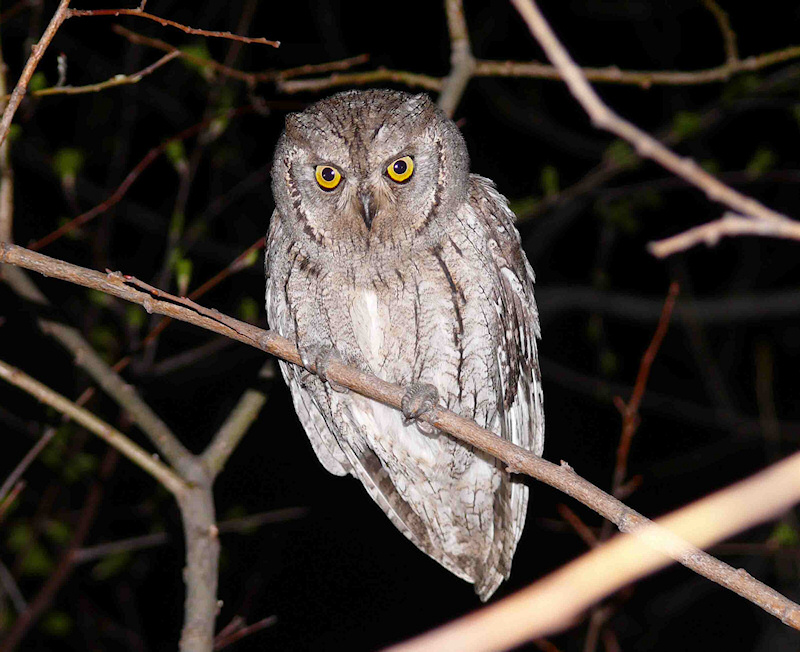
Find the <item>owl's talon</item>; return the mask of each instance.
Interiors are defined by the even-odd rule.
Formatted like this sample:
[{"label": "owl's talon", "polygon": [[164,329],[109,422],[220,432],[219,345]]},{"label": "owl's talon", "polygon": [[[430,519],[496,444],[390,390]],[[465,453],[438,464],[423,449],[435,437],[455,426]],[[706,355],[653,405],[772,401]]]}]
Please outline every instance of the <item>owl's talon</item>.
[{"label": "owl's talon", "polygon": [[[313,360],[313,366],[316,371],[316,376],[323,382],[328,384],[333,392],[342,393],[349,391],[347,388],[331,380],[327,377],[327,371],[331,361],[344,362],[343,358],[334,347],[322,345],[313,345],[305,348],[301,353],[301,360],[306,367],[310,366]],[[311,372],[306,372],[306,380],[309,380],[308,375],[312,375]]]},{"label": "owl's talon", "polygon": [[439,395],[436,387],[430,384],[422,383],[414,383],[406,387],[406,391],[401,401],[401,407],[404,417],[404,425],[409,425],[413,423],[425,434],[434,434],[437,429],[433,426],[425,422],[419,421],[419,417],[428,412],[436,406],[439,399]]}]

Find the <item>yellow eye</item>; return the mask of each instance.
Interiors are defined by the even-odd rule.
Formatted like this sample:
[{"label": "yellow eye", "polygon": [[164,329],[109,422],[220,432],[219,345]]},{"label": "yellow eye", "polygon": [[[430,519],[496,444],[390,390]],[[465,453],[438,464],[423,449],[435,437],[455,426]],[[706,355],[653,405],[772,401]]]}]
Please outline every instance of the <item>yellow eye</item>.
[{"label": "yellow eye", "polygon": [[327,191],[333,190],[338,186],[342,179],[341,174],[338,169],[329,165],[317,165],[315,171],[315,177],[317,182],[321,188]]},{"label": "yellow eye", "polygon": [[390,178],[396,182],[401,183],[405,182],[412,176],[414,169],[413,159],[409,156],[404,156],[391,163],[387,168],[387,173]]}]

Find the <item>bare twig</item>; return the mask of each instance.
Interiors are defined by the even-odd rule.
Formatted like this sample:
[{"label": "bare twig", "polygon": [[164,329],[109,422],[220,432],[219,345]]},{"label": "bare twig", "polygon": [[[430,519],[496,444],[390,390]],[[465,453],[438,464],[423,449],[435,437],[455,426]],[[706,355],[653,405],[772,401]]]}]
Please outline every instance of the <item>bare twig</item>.
[{"label": "bare twig", "polygon": [[336,73],[324,78],[315,78],[298,80],[278,81],[277,89],[285,93],[313,92],[337,87],[369,84],[379,82],[391,82],[438,92],[442,89],[443,81],[438,78],[411,72],[379,68],[375,70],[352,73]]},{"label": "bare twig", "polygon": [[[779,50],[749,57],[708,69],[688,71],[623,70],[616,66],[600,67],[580,67],[581,71],[589,81],[608,84],[631,85],[647,89],[653,86],[679,86],[702,85],[727,81],[737,74],[759,70],[800,57],[800,46],[792,46]],[[337,74],[326,77],[284,82],[279,82],[278,89],[286,93],[309,92],[345,86],[361,85],[379,82],[393,82],[437,92],[441,92],[445,79],[420,74],[412,71],[390,70],[381,68],[371,71]],[[480,60],[476,59],[471,77],[503,77],[560,80],[565,77],[556,66],[538,62]]]},{"label": "bare twig", "polygon": [[170,61],[181,56],[181,51],[176,49],[162,57],[152,64],[141,70],[135,73],[128,75],[119,74],[103,82],[81,86],[56,86],[42,89],[31,92],[31,96],[40,97],[59,95],[73,95],[97,92],[119,86],[135,84],[145,77]]},{"label": "bare twig", "polygon": [[658,325],[650,343],[642,357],[631,397],[627,403],[620,397],[616,397],[615,402],[623,418],[623,426],[619,444],[617,450],[612,486],[612,494],[618,497],[626,479],[627,473],[627,465],[633,438],[639,424],[639,409],[645,390],[649,376],[651,367],[668,329],[671,315],[679,292],[679,285],[674,281],[670,286],[668,295],[664,302]]},{"label": "bare twig", "polygon": [[[0,262],[19,266],[86,287],[90,287],[144,306],[148,311],[173,317],[203,327],[277,356],[293,364],[303,365],[294,343],[276,334],[201,307],[189,301],[160,291],[157,298],[130,285],[135,280],[117,273],[104,274],[51,258],[14,245],[0,243]],[[579,476],[567,465],[555,465],[499,437],[471,421],[438,406],[421,418],[427,423],[505,462],[509,468],[531,476],[571,496],[612,521],[626,532],[640,529],[650,521]],[[793,627],[800,628],[800,607],[753,578],[743,575],[727,565],[699,550],[693,550],[691,554],[680,553],[675,559],[701,575],[733,590]],[[333,360],[325,371],[333,382],[399,410],[406,389]],[[668,544],[658,549],[674,555],[675,549]],[[788,493],[780,498],[788,501],[794,494]],[[729,524],[715,519],[720,528]],[[137,287],[147,287],[142,282],[136,282]],[[763,510],[768,511],[769,502],[765,502]],[[767,518],[761,514],[750,518]],[[658,547],[657,540],[650,541]]]},{"label": "bare twig", "polygon": [[18,480],[5,497],[0,500],[0,522],[2,522],[7,512],[16,500],[19,495],[24,489],[26,484],[24,480]]},{"label": "bare twig", "polygon": [[782,218],[778,220],[754,220],[732,212],[726,212],[721,219],[689,229],[679,234],[657,241],[651,242],[647,246],[649,252],[660,259],[703,243],[710,247],[715,246],[722,237],[745,236],[752,236],[769,237],[796,240],[800,240],[800,223],[792,220]]},{"label": "bare twig", "polygon": [[715,0],[702,0],[703,4],[714,17],[718,25],[723,38],[726,60],[729,65],[735,66],[739,61],[736,35],[731,26],[727,12],[724,11]]},{"label": "bare twig", "polygon": [[126,16],[138,16],[158,23],[164,26],[169,26],[180,30],[187,34],[227,39],[244,43],[269,45],[276,48],[280,46],[280,42],[271,40],[261,37],[246,37],[223,31],[215,31],[193,28],[171,20],[145,12],[141,9],[113,9],[69,10],[67,17],[71,17]]},{"label": "bare twig", "polygon": [[[745,480],[679,510],[638,531],[639,536],[620,536],[588,553],[527,588],[501,601],[411,641],[391,648],[397,652],[473,652],[505,649],[516,646],[529,639],[557,631],[588,606],[623,586],[669,563],[666,557],[643,544],[643,538],[652,543],[664,535],[676,545],[671,555],[692,557],[696,554],[689,543],[703,546],[747,528],[786,509],[800,498],[800,452]],[[741,569],[730,578],[736,584],[751,577]],[[775,614],[786,622],[787,613],[780,611]],[[792,615],[795,627],[799,624],[798,613]]]},{"label": "bare twig", "polygon": [[[0,145],[0,241],[7,242],[13,242],[13,233],[14,179],[10,156],[10,139],[5,139]],[[6,65],[0,50],[0,96],[5,97],[7,90]],[[5,111],[7,101],[3,100],[0,106]]]},{"label": "bare twig", "polygon": [[14,115],[26,92],[28,84],[41,58],[61,25],[69,15],[68,7],[70,0],[61,0],[57,9],[40,40],[32,47],[32,51],[16,85],[0,120],[0,145],[6,140]]},{"label": "bare twig", "polygon": [[216,638],[214,642],[214,650],[221,650],[241,639],[273,625],[278,621],[277,616],[273,615],[264,618],[250,625],[246,625],[243,619],[237,616],[231,627],[226,627]]},{"label": "bare twig", "polygon": [[310,64],[283,70],[270,70],[259,72],[247,72],[236,69],[209,58],[200,57],[184,51],[165,41],[143,35],[118,25],[114,25],[111,30],[134,43],[168,52],[177,52],[180,57],[196,65],[244,82],[252,86],[260,82],[287,80],[294,77],[327,72],[345,70],[354,66],[362,64],[369,60],[369,55],[365,54],[334,61],[317,64]]},{"label": "bare twig", "polygon": [[559,504],[557,508],[560,515],[572,528],[580,537],[589,548],[593,548],[599,545],[600,541],[594,531],[582,521],[578,515],[570,508],[563,504]]},{"label": "bare twig", "polygon": [[438,100],[438,105],[448,117],[452,117],[474,72],[475,66],[475,60],[472,54],[462,0],[445,0],[445,4],[451,48],[451,71],[442,81],[442,88]]},{"label": "bare twig", "polygon": [[[162,545],[170,541],[170,536],[166,531],[153,534],[142,535],[82,548],[75,553],[75,563],[85,563],[114,554],[137,551]],[[283,522],[301,518],[307,514],[307,508],[299,507],[289,507],[225,520],[218,523],[218,529],[221,534],[226,532],[239,533],[251,532],[257,528],[267,524]]]},{"label": "bare twig", "polygon": [[107,449],[99,468],[99,476],[92,484],[80,512],[80,516],[68,545],[61,555],[53,571],[48,576],[43,586],[28,606],[11,625],[7,634],[0,642],[0,652],[12,652],[30,628],[50,606],[57,593],[70,576],[74,567],[73,554],[82,544],[94,520],[102,498],[104,483],[113,470],[118,459],[118,452],[113,447]]},{"label": "bare twig", "polygon": [[21,371],[0,360],[0,378],[16,386],[79,423],[122,453],[138,466],[154,477],[166,488],[178,497],[187,489],[185,482],[171,469],[135,444],[123,434],[98,418],[93,414],[42,384]]},{"label": "bare twig", "polygon": [[0,586],[11,600],[17,613],[23,613],[27,608],[27,603],[12,574],[8,568],[0,561]]},{"label": "bare twig", "polygon": [[[258,390],[248,389],[242,396],[201,456],[212,477],[217,476],[239,443],[249,427],[257,417],[266,401],[266,395]],[[270,380],[274,378],[274,368],[270,359],[259,372],[259,377],[265,380]]]},{"label": "bare twig", "polygon": [[82,367],[102,389],[121,407],[126,411],[132,421],[138,425],[165,459],[184,477],[191,477],[195,457],[186,449],[163,421],[141,397],[136,390],[119,376],[85,340],[77,330],[69,326],[56,322],[41,320],[40,327],[44,333],[53,337],[73,355],[77,366]]},{"label": "bare twig", "polygon": [[248,108],[244,107],[239,109],[233,109],[226,112],[221,116],[215,116],[197,123],[166,140],[156,147],[152,148],[128,174],[122,182],[110,196],[98,205],[74,218],[30,245],[31,249],[38,250],[52,243],[64,235],[85,224],[117,204],[125,195],[133,183],[150,164],[166,151],[170,143],[192,137],[204,129],[213,121],[221,117],[228,119],[245,112]]},{"label": "bare twig", "polygon": [[552,62],[562,73],[569,89],[588,114],[595,126],[605,129],[630,142],[640,155],[655,161],[678,176],[704,191],[710,199],[727,205],[744,214],[761,220],[785,223],[793,223],[789,218],[738,192],[716,179],[690,159],[680,158],[656,140],[629,122],[618,116],[603,103],[588,83],[577,66],[562,45],[532,0],[511,0]]},{"label": "bare twig", "polygon": [[4,500],[9,491],[15,486],[18,481],[30,465],[53,438],[56,433],[56,429],[52,427],[48,427],[36,443],[11,472],[0,488],[0,504]]}]

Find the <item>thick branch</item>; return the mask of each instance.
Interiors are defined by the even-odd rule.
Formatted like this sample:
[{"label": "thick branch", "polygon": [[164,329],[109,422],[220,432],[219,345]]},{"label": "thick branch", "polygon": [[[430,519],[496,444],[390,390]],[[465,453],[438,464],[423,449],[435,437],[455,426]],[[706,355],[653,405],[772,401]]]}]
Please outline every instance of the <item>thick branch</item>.
[{"label": "thick branch", "polygon": [[[116,273],[103,274],[42,255],[12,244],[0,244],[0,262],[22,266],[49,276],[99,290],[144,306],[147,311],[166,315],[200,326],[250,345],[296,365],[303,365],[294,343],[270,331],[266,331],[197,305],[188,300],[166,294],[154,288],[144,292],[131,286],[149,287],[135,279]],[[567,464],[555,465],[479,426],[474,422],[438,406],[424,415],[422,419],[454,437],[506,462],[512,471],[527,474],[573,497],[627,531],[639,530],[650,521],[579,476]],[[733,590],[794,627],[800,629],[800,607],[753,578],[744,576],[726,564],[698,550],[689,555],[678,555],[673,558],[701,575]],[[405,388],[333,360],[325,371],[329,379],[358,393],[400,410]],[[675,554],[668,541],[663,545],[650,542],[667,554]],[[165,297],[169,300],[157,299],[153,296]]]},{"label": "thick branch", "polygon": [[452,117],[475,69],[475,60],[472,54],[462,0],[445,0],[445,4],[451,48],[451,71],[442,81],[442,90],[438,100],[438,104],[447,116]]}]

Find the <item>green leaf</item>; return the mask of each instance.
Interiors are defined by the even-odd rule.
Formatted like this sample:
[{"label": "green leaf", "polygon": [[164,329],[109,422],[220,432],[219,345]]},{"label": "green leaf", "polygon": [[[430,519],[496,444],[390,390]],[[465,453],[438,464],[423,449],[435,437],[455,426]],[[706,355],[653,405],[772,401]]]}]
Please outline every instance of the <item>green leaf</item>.
[{"label": "green leaf", "polygon": [[543,167],[540,176],[540,183],[542,191],[547,198],[558,194],[560,188],[559,181],[559,174],[557,168],[552,165],[547,165]]},{"label": "green leaf", "polygon": [[[206,42],[203,40],[195,43],[182,46],[179,49],[183,52],[195,58],[206,60],[210,60],[211,57],[207,47]],[[198,64],[186,60],[187,65],[195,68]]]},{"label": "green leaf", "polygon": [[72,619],[66,613],[59,611],[52,611],[45,616],[41,622],[41,629],[47,634],[54,637],[63,637],[70,633],[73,625]]},{"label": "green leaf", "polygon": [[253,265],[257,262],[261,260],[262,255],[260,250],[256,249],[248,253],[248,254],[242,262],[242,267],[249,267]]},{"label": "green leaf", "polygon": [[65,545],[70,541],[72,534],[71,529],[68,524],[57,520],[49,520],[46,524],[45,533],[48,538],[55,543],[61,545]]},{"label": "green leaf", "polygon": [[614,163],[623,168],[632,168],[638,166],[640,162],[639,158],[636,154],[633,149],[626,141],[618,139],[611,143],[606,149],[603,155],[603,158]]},{"label": "green leaf", "polygon": [[619,366],[618,358],[610,349],[603,349],[600,356],[600,364],[601,372],[606,376],[611,376],[615,374]]},{"label": "green leaf", "polygon": [[603,320],[601,316],[596,314],[592,314],[589,319],[587,326],[587,338],[593,342],[597,342],[601,337],[603,330]]},{"label": "green leaf", "polygon": [[192,263],[190,259],[184,258],[178,258],[174,264],[174,268],[179,295],[184,296],[187,294],[192,272]]},{"label": "green leaf", "polygon": [[118,348],[118,340],[116,332],[110,326],[101,325],[93,327],[89,334],[89,340],[93,347],[99,351],[102,355],[107,356],[112,352]]},{"label": "green leaf", "polygon": [[87,296],[90,302],[95,305],[101,307],[106,307],[112,304],[113,300],[111,296],[105,293],[95,289],[89,289],[87,292]]},{"label": "green leaf", "polygon": [[692,112],[678,111],[673,120],[672,129],[674,133],[679,139],[683,140],[690,137],[699,132],[701,124],[701,118],[699,114]]},{"label": "green leaf", "polygon": [[128,304],[125,311],[125,319],[127,324],[132,328],[138,330],[142,328],[146,321],[146,311],[137,305]]},{"label": "green leaf", "polygon": [[[169,236],[173,242],[180,238],[183,233],[185,225],[185,215],[183,212],[177,211],[172,214],[169,229]],[[182,253],[176,249],[173,253],[173,256],[169,263],[173,265],[178,258],[182,257]]]},{"label": "green leaf", "polygon": [[[194,58],[204,60],[210,60],[211,56],[209,52],[205,41],[199,41],[196,43],[180,47],[181,51]],[[186,57],[182,57],[181,60],[187,67],[196,71],[205,79],[209,81],[214,79],[216,76],[212,68],[191,60]]]},{"label": "green leaf", "polygon": [[46,77],[43,72],[39,71],[39,72],[34,73],[28,85],[28,92],[35,92],[43,89],[48,87],[48,82]]},{"label": "green leaf", "polygon": [[239,318],[243,321],[253,323],[258,319],[259,311],[259,304],[250,297],[245,297],[240,302],[238,309]]},{"label": "green leaf", "polygon": [[773,151],[765,147],[761,147],[756,151],[751,159],[748,163],[745,169],[746,175],[752,179],[760,177],[775,166],[777,158]]},{"label": "green leaf", "polygon": [[34,544],[25,551],[21,566],[22,574],[28,576],[36,576],[41,577],[49,575],[54,567],[54,563],[52,558],[44,546],[40,544]]},{"label": "green leaf", "polygon": [[112,554],[105,557],[93,566],[91,573],[93,578],[99,581],[106,580],[121,573],[129,564],[131,559],[131,552],[124,551],[119,553]]},{"label": "green leaf", "polygon": [[93,455],[84,452],[80,452],[73,456],[67,461],[63,471],[64,478],[69,483],[74,482],[93,473],[99,464],[97,458]]},{"label": "green leaf", "polygon": [[703,159],[699,164],[701,168],[713,175],[717,175],[721,172],[721,168],[720,164],[717,160],[713,159]]},{"label": "green leaf", "polygon": [[533,196],[518,199],[509,202],[509,207],[517,218],[520,216],[528,214],[535,211],[541,200]]},{"label": "green leaf", "polygon": [[758,87],[761,83],[759,76],[753,73],[737,75],[727,82],[723,90],[722,95],[723,100],[729,101],[752,94]]},{"label": "green leaf", "polygon": [[768,542],[783,547],[791,547],[800,545],[800,533],[791,524],[782,521],[776,525],[768,538]]},{"label": "green leaf", "polygon": [[633,233],[638,229],[639,225],[634,215],[634,206],[632,201],[627,198],[613,201],[600,201],[595,204],[595,210],[603,220],[612,225],[627,233]]},{"label": "green leaf", "polygon": [[186,164],[186,155],[184,145],[181,140],[170,140],[167,144],[165,150],[165,154],[172,164],[177,167],[181,163]]},{"label": "green leaf", "polygon": [[9,129],[9,133],[8,137],[11,142],[16,142],[22,134],[22,127],[17,124],[12,124]]},{"label": "green leaf", "polygon": [[28,523],[17,523],[8,528],[7,545],[12,552],[20,552],[31,544],[33,540],[33,533],[32,529]]},{"label": "green leaf", "polygon": [[54,169],[61,179],[75,179],[83,166],[85,156],[82,151],[74,148],[62,148],[56,152],[53,162]]}]

